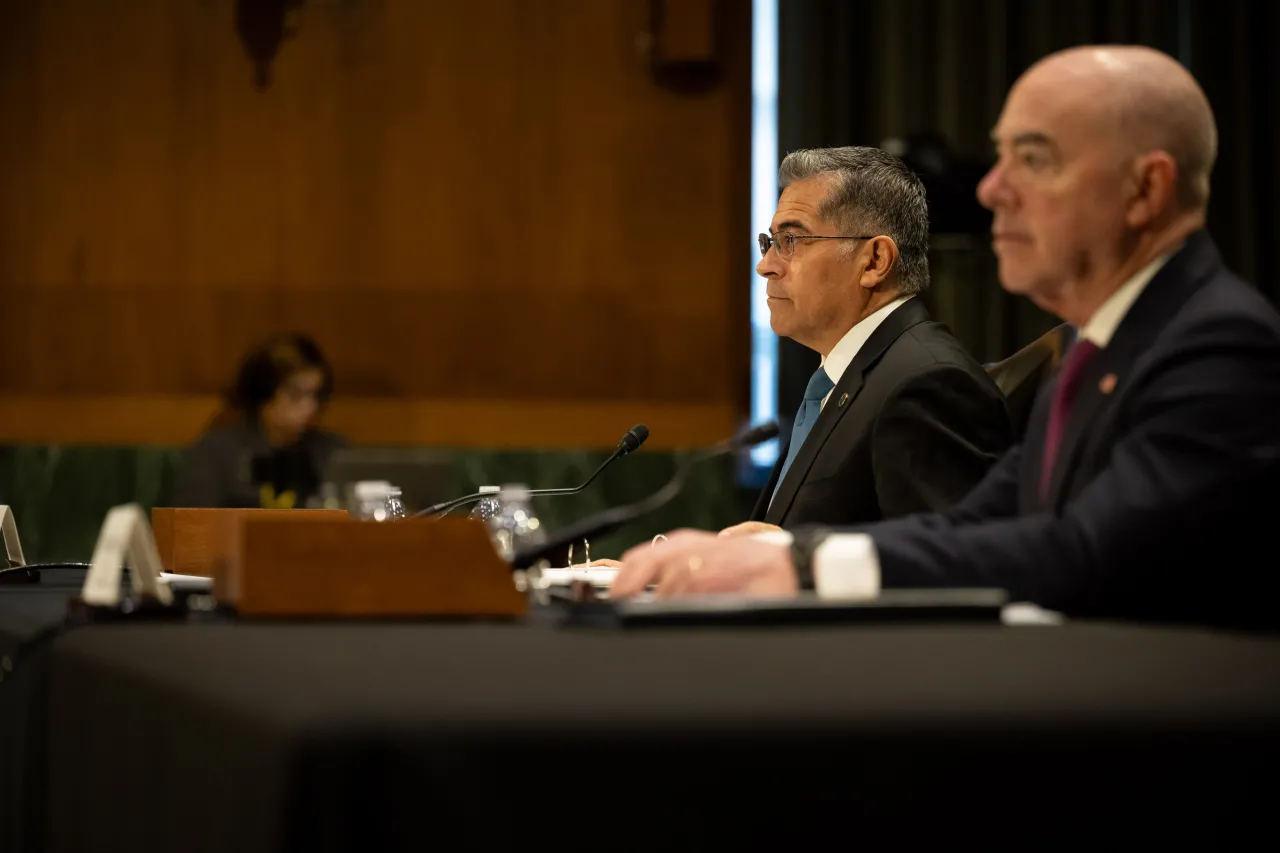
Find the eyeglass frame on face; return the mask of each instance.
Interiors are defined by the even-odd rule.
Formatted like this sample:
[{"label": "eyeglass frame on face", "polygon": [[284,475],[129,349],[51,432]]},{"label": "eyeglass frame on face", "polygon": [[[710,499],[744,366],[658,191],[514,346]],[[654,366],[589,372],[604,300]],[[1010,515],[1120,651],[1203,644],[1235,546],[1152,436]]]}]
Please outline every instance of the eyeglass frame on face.
[{"label": "eyeglass frame on face", "polygon": [[[845,235],[817,235],[795,234],[786,230],[777,232],[762,232],[757,235],[758,245],[762,258],[766,257],[770,248],[774,248],[779,257],[784,260],[789,260],[795,255],[795,241],[813,239],[844,239],[863,240],[874,239],[876,235],[851,236]],[[782,248],[783,242],[779,241],[778,235],[785,235],[790,247],[785,253]]]}]

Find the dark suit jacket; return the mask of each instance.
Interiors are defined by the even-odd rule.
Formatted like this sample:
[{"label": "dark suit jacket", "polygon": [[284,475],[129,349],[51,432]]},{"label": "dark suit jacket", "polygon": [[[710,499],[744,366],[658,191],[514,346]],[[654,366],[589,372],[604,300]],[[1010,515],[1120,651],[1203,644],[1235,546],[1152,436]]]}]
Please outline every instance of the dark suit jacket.
[{"label": "dark suit jacket", "polygon": [[1069,324],[1060,324],[1004,360],[986,366],[987,371],[1006,398],[1016,441],[1022,441],[1041,388],[1053,377],[1060,365],[1061,357],[1072,341],[1074,333]]},{"label": "dark suit jacket", "polygon": [[867,522],[953,505],[972,489],[1014,441],[1004,397],[982,367],[941,324],[932,321],[921,299],[910,299],[889,314],[860,349],[838,382],[770,505],[787,447],[786,441],[751,518],[786,527],[804,524],[847,524]]},{"label": "dark suit jacket", "polygon": [[[267,470],[255,472],[255,468],[269,468],[273,455],[272,449],[256,426],[248,422],[207,430],[187,452],[177,476],[171,505],[180,507],[237,508],[255,508],[260,506],[259,483],[277,473]],[[287,473],[294,475],[288,478],[308,485],[303,489],[309,493],[297,496],[301,508],[319,485],[326,464],[333,451],[345,446],[345,441],[337,434],[311,429],[300,439],[297,456],[307,470]]]},{"label": "dark suit jacket", "polygon": [[1009,452],[965,501],[945,513],[911,517],[871,527],[886,587],[1001,587],[1015,598],[1081,616],[1238,625],[1280,625],[1280,576],[1275,565],[1274,529],[1280,484],[1280,317],[1261,295],[1228,272],[1207,233],[1192,235],[1135,301],[1108,346],[1087,364],[1061,443],[1047,498],[1041,500],[1039,483],[1052,383],[1044,389],[1033,413],[1024,445]]}]

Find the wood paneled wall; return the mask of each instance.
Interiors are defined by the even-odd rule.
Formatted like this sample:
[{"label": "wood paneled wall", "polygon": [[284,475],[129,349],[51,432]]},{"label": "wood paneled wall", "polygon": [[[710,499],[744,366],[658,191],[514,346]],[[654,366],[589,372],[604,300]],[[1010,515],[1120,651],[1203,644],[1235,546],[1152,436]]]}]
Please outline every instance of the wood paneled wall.
[{"label": "wood paneled wall", "polygon": [[643,0],[309,0],[295,16],[299,31],[281,44],[266,91],[254,88],[252,64],[234,30],[235,0],[9,0],[0,13],[0,441],[185,442],[195,437],[247,348],[272,331],[299,330],[314,334],[335,364],[338,390],[329,419],[356,441],[502,445],[611,444],[632,422],[649,420],[656,445],[677,446],[715,440],[734,428],[746,408],[750,223],[747,219],[750,74],[749,2],[712,2],[721,79],[708,92],[682,93],[656,83],[644,50],[651,5]]}]

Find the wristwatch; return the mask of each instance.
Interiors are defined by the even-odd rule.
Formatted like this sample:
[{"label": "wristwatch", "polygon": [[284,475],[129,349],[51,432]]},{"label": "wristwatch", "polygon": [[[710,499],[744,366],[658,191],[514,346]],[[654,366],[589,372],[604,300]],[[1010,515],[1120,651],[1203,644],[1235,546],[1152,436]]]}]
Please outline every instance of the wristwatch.
[{"label": "wristwatch", "polygon": [[824,541],[830,531],[823,527],[810,527],[794,530],[790,551],[791,558],[796,572],[798,589],[803,590],[815,590],[815,581],[813,573],[813,557],[817,547]]}]

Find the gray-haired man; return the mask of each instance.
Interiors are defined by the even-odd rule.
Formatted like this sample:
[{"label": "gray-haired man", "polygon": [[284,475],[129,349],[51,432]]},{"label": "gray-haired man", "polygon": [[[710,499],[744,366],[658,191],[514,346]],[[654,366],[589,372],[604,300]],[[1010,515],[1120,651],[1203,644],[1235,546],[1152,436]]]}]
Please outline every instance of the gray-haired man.
[{"label": "gray-haired man", "polygon": [[823,362],[810,381],[789,438],[750,520],[722,532],[731,535],[810,524],[849,525],[950,506],[969,492],[1014,440],[1005,400],[983,369],[942,324],[932,321],[920,296],[928,287],[928,210],[922,183],[900,160],[876,148],[849,147],[792,152],[779,169],[783,190],[768,234],[760,234],[761,260],[756,270],[766,279],[772,329],[819,353]]}]

